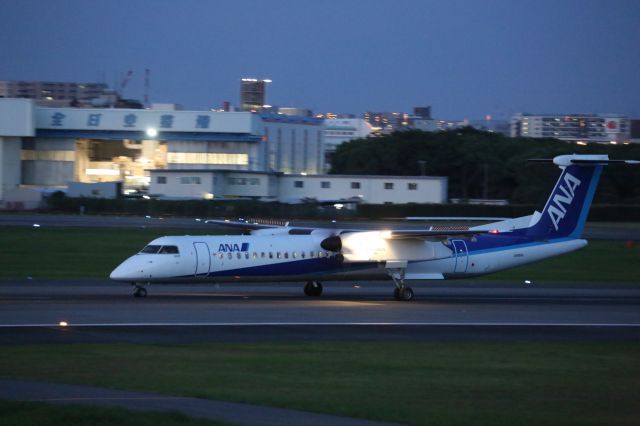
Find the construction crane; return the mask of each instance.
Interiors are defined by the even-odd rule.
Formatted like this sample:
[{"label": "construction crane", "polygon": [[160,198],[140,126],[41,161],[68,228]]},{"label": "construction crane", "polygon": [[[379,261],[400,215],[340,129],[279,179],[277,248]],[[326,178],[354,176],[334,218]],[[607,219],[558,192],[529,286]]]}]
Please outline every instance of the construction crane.
[{"label": "construction crane", "polygon": [[131,79],[133,75],[133,71],[131,70],[130,69],[122,80],[121,80],[119,88],[119,93],[122,98],[123,96],[123,92],[128,83]]}]

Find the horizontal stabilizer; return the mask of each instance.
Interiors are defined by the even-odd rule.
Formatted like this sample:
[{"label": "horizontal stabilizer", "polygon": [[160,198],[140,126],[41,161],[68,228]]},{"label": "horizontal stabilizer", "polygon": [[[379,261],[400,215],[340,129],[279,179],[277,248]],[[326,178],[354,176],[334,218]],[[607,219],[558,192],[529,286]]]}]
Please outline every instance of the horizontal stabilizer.
[{"label": "horizontal stabilizer", "polygon": [[553,163],[559,166],[580,165],[586,166],[605,165],[619,165],[623,164],[630,165],[635,165],[640,164],[640,161],[636,160],[612,160],[608,158],[608,155],[585,155],[573,154],[571,155],[565,155],[557,156],[552,159],[529,159],[530,162],[544,162]]}]

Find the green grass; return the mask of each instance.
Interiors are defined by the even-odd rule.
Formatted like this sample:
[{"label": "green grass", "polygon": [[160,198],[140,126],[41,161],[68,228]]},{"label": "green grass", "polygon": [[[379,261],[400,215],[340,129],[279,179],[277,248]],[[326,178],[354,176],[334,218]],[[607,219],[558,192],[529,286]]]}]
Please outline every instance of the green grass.
[{"label": "green grass", "polygon": [[[165,235],[184,235],[190,231],[170,229],[143,229],[129,228],[123,229],[87,228],[33,228],[5,227],[0,229],[0,279],[23,279],[27,277],[53,279],[108,278],[109,274],[120,262],[138,251],[154,238]],[[566,281],[640,284],[638,279],[640,268],[640,244],[628,249],[625,241],[596,241],[590,242],[585,249],[535,264],[483,277],[487,280],[503,280]]]},{"label": "green grass", "polygon": [[480,279],[493,280],[513,280],[521,282],[525,279],[534,281],[565,281],[584,282],[621,283],[625,282],[640,285],[640,244],[636,244],[634,248],[628,248],[626,241],[613,241],[591,240],[587,247],[577,251],[533,264],[485,276]]},{"label": "green grass", "polygon": [[44,425],[53,426],[85,425],[102,426],[208,426],[223,425],[223,423],[194,419],[178,413],[156,412],[142,412],[117,408],[80,405],[55,405],[39,402],[24,402],[0,401],[0,421],[3,426],[40,426]]},{"label": "green grass", "polygon": [[92,345],[3,346],[0,352],[0,376],[99,386],[252,403],[419,425],[526,425],[557,424],[570,425],[637,424],[640,408],[638,393],[640,382],[640,343],[458,343],[364,342],[356,343],[304,342],[299,343],[204,344],[192,345]]},{"label": "green grass", "polygon": [[193,232],[188,230],[136,228],[113,229],[103,228],[38,228],[4,227],[0,229],[0,278],[27,278],[25,277],[59,279],[96,278],[107,279],[110,273],[118,264],[144,247],[147,243],[155,238],[166,235],[185,235]]}]

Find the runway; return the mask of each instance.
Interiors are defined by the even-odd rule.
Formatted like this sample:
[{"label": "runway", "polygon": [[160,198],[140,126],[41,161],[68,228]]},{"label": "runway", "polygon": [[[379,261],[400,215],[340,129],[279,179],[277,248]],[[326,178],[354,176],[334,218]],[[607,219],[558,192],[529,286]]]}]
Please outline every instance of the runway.
[{"label": "runway", "polygon": [[186,343],[216,341],[315,340],[493,340],[505,341],[552,340],[640,340],[640,289],[603,287],[588,285],[527,287],[498,283],[461,283],[415,286],[416,298],[413,302],[397,302],[391,296],[392,286],[390,282],[363,283],[358,286],[342,283],[326,283],[322,298],[310,298],[303,295],[301,285],[289,283],[255,285],[181,285],[151,286],[147,298],[133,298],[129,286],[108,281],[23,281],[0,283],[0,344],[102,342],[153,343]]}]

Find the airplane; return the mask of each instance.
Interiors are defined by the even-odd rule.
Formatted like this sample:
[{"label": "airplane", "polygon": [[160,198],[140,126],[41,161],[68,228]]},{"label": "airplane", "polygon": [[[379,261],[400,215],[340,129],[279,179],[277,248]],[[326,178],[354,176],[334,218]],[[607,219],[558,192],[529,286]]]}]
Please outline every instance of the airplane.
[{"label": "airplane", "polygon": [[205,222],[248,230],[250,235],[216,236],[165,236],[153,240],[138,253],[128,258],[110,273],[111,280],[129,282],[135,286],[134,296],[142,297],[147,295],[144,283],[171,283],[305,281],[304,292],[307,296],[320,296],[323,289],[321,281],[353,281],[391,279],[395,285],[393,296],[396,300],[409,301],[415,297],[410,282],[475,277],[523,265],[577,250],[586,246],[587,241],[581,238],[588,213],[603,167],[610,164],[640,164],[634,160],[610,160],[607,155],[559,155],[552,159],[535,159],[530,161],[552,162],[563,170],[541,213],[536,211],[531,215],[462,229],[437,226],[424,229],[378,229],[374,230],[294,227],[286,223],[262,223],[247,221],[209,220]]}]

